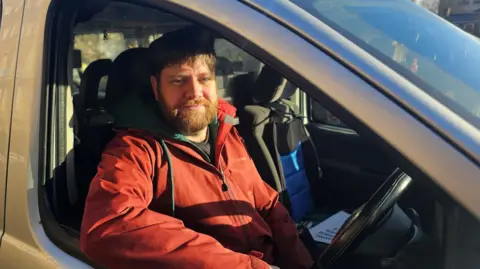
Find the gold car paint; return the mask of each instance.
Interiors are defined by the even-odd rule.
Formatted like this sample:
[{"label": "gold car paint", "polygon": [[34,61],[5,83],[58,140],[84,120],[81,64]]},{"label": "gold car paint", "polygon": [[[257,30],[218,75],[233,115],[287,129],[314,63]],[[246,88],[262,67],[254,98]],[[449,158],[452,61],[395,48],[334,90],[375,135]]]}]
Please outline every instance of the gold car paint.
[{"label": "gold car paint", "polygon": [[[43,74],[43,59],[46,16],[51,0],[4,0],[4,14],[1,27],[1,38],[6,34],[8,38],[0,41],[0,52],[7,62],[7,76],[0,76],[0,89],[11,89],[14,85],[14,90],[11,127],[8,123],[12,99],[12,91],[2,92],[0,111],[0,122],[2,129],[0,135],[0,155],[7,150],[6,139],[9,128],[11,133],[9,150],[8,169],[8,183],[6,189],[5,233],[0,249],[0,268],[39,268],[61,268],[57,261],[42,248],[48,240],[40,226],[40,219],[38,211],[38,189],[39,141],[39,136],[30,134],[39,134],[40,105]],[[5,160],[0,160],[0,168],[5,164]],[[6,188],[0,188],[0,198]],[[0,185],[4,179],[0,175]],[[1,206],[4,199],[0,199]],[[7,130],[3,129],[7,124]]]},{"label": "gold car paint", "polygon": [[16,69],[18,46],[23,9],[23,0],[3,0],[2,12],[0,22],[0,236],[4,231],[4,224],[5,190],[8,160],[8,153],[10,134],[10,127],[14,82]]}]

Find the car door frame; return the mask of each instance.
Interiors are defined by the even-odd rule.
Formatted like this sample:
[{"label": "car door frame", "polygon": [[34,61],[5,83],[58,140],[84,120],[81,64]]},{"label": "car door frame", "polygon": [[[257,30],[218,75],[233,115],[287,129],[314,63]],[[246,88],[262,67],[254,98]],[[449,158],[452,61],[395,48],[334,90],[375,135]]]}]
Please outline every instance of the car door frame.
[{"label": "car door frame", "polygon": [[[49,87],[46,83],[48,75],[45,71],[44,50],[48,45],[44,40],[45,35],[49,35],[50,29],[44,28],[50,18],[46,15],[56,1],[46,0],[35,1],[23,0],[8,0],[9,2],[23,5],[15,5],[14,12],[20,13],[19,22],[13,25],[18,37],[14,45],[17,52],[15,59],[16,63],[15,74],[12,79],[13,85],[9,149],[9,155],[7,167],[8,173],[7,177],[5,205],[5,226],[6,232],[2,240],[0,255],[0,264],[9,268],[15,267],[30,268],[54,268],[75,266],[83,263],[61,251],[46,236],[42,226],[42,221],[39,216],[39,206],[42,197],[39,197],[39,188],[43,183],[43,177],[39,175],[47,169],[44,155],[46,147],[44,131],[46,127],[42,126],[46,119],[48,111],[41,108],[46,106],[45,88]],[[44,250],[48,248],[53,249],[56,254],[48,255]],[[67,259],[67,263],[61,262]]]},{"label": "car door frame", "polygon": [[[370,49],[367,51],[354,42],[362,43],[361,41],[347,33],[339,33],[343,30],[337,26],[330,26],[316,18],[311,14],[287,0],[264,1],[260,0],[240,0],[245,3],[274,19],[318,47],[333,58],[382,92],[387,96],[418,117],[425,124],[447,139],[478,164],[480,164],[480,130],[452,111],[421,89],[420,87],[431,87],[414,76],[410,76],[397,67],[381,62],[387,60],[383,55],[376,53]],[[336,108],[330,110],[335,115],[344,117],[345,113]],[[429,15],[443,23],[447,23],[426,10],[424,15]],[[457,31],[465,35],[470,35],[459,29],[453,27],[451,31]],[[468,118],[478,124],[478,118]]]},{"label": "car door frame", "polygon": [[5,214],[6,208],[6,204],[8,169],[8,163],[13,156],[10,156],[10,146],[12,114],[13,100],[16,74],[17,74],[18,45],[20,37],[20,31],[24,7],[24,0],[2,0],[0,3],[0,50],[3,56],[2,60],[3,64],[0,70],[0,101],[0,129],[4,131],[0,133],[0,248],[3,237],[6,232],[6,218]]},{"label": "car door frame", "polygon": [[[348,119],[347,123],[363,135],[385,146],[401,161],[402,165],[412,176],[427,177],[442,185],[457,198],[465,191],[470,194],[480,186],[480,182],[467,182],[465,178],[479,178],[480,174],[477,164],[460,152],[440,135],[420,121],[414,113],[407,111],[383,92],[334,58],[309,40],[294,32],[286,29],[283,25],[260,13],[251,7],[237,1],[213,0],[180,0],[174,1],[138,0],[132,3],[142,3],[200,23],[217,31],[238,46],[261,58],[266,63],[272,65],[303,89],[316,100],[321,100],[327,109],[343,111]],[[35,109],[34,113],[20,114],[20,109],[13,111],[20,115],[25,123],[23,131],[29,134],[27,141],[14,141],[18,149],[30,146],[40,132],[40,127],[36,123],[42,111],[35,99],[30,96],[18,94],[16,102]],[[60,251],[50,242],[46,242],[44,229],[38,217],[32,215],[31,218],[38,221],[31,221],[31,234],[22,236],[42,239],[34,241],[38,247],[64,264],[72,261],[66,253]],[[28,164],[19,162],[15,166],[18,172],[23,168],[25,172],[17,173],[17,188],[27,189],[31,181]],[[386,120],[394,123],[400,128],[411,127],[417,140],[412,142],[404,136],[381,124]],[[43,40],[36,39],[25,45],[24,50],[33,50],[35,55],[28,60],[40,62],[43,49]],[[430,155],[438,156],[442,163],[453,159],[457,168],[450,170],[424,159]],[[480,203],[474,203],[478,200],[470,197],[459,200],[478,216],[480,212]],[[453,175],[457,176],[458,171],[462,183],[472,183],[463,187],[451,186]],[[43,87],[39,74],[34,74],[35,78],[30,81],[32,86]],[[34,204],[22,204],[21,210],[38,212]],[[20,199],[29,200],[28,195],[19,193]],[[32,164],[34,171],[38,170],[39,162]],[[380,115],[379,111],[389,111],[388,115]],[[40,184],[35,184],[34,189],[39,192]],[[429,155],[418,149],[428,149]],[[297,51],[302,53],[295,54],[288,51]],[[397,87],[392,87],[392,91],[398,90]],[[11,134],[14,138],[20,133]]]},{"label": "car door frame", "polygon": [[[315,20],[305,12],[301,12],[287,1],[243,1],[244,5],[234,2],[215,0],[207,0],[200,3],[194,0],[169,1],[145,0],[139,2],[169,10],[185,18],[193,11],[201,23],[221,33],[228,39],[253,54],[260,57],[262,61],[273,66],[313,98],[323,104],[328,110],[333,111],[361,135],[376,142],[393,154],[405,170],[413,176],[430,179],[441,187],[475,215],[480,218],[480,200],[475,191],[480,185],[474,178],[480,176],[479,166],[475,159],[480,158],[480,130],[475,128],[386,65],[322,22]],[[234,14],[250,14],[252,8],[265,15],[246,20],[237,18]],[[307,25],[308,33],[297,25]],[[283,18],[274,16],[272,12],[276,10]],[[264,3],[266,8],[259,8],[259,2]],[[398,133],[397,129],[411,131]],[[284,53],[293,50],[301,53]],[[367,77],[362,71],[369,72]],[[466,151],[465,144],[470,145]]]}]

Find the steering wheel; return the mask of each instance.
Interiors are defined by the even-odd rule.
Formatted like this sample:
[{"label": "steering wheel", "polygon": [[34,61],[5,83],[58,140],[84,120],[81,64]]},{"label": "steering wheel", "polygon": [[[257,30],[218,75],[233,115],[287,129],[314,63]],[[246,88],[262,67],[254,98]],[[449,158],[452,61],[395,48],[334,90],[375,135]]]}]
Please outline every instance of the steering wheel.
[{"label": "steering wheel", "polygon": [[331,243],[325,250],[311,268],[314,269],[326,269],[331,267],[346,251],[358,247],[368,235],[371,230],[376,226],[389,211],[408,188],[413,179],[397,167],[388,178],[366,203],[354,212],[347,220],[336,234]]}]

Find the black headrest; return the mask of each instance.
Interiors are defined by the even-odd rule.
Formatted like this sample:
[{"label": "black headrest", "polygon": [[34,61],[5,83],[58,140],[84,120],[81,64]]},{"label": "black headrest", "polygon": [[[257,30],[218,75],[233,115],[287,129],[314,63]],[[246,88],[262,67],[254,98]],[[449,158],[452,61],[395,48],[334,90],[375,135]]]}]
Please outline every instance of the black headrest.
[{"label": "black headrest", "polygon": [[218,56],[216,60],[216,69],[215,74],[216,72],[216,76],[226,75],[230,75],[234,74],[234,66],[233,64],[228,58],[224,57]]},{"label": "black headrest", "polygon": [[99,59],[89,64],[85,71],[84,71],[80,87],[80,95],[83,96],[83,109],[86,110],[94,108],[98,108],[99,104],[98,99],[98,94],[102,77],[107,76],[109,73],[113,62],[109,59]]},{"label": "black headrest", "polygon": [[264,104],[271,103],[277,101],[281,99],[287,99],[291,97],[297,91],[297,87],[287,81],[282,75],[272,68],[266,65],[262,69],[257,79],[255,84],[254,97],[254,101],[259,104]]},{"label": "black headrest", "polygon": [[114,61],[109,76],[107,87],[105,100],[107,108],[113,105],[121,99],[128,95],[132,94],[135,91],[144,90],[142,89],[150,87],[149,76],[149,72],[146,55],[148,50],[145,48],[133,48],[122,52]]},{"label": "black headrest", "polygon": [[71,51],[71,56],[72,68],[81,68],[82,66],[82,51],[78,49],[75,49]]},{"label": "black headrest", "polygon": [[121,128],[133,128],[153,131],[157,132],[161,125],[159,122],[159,111],[155,100],[150,81],[150,69],[148,65],[148,49],[142,48],[133,48],[125,51],[118,56],[113,63],[107,87],[106,100],[106,108],[108,112],[114,119],[114,126]]}]

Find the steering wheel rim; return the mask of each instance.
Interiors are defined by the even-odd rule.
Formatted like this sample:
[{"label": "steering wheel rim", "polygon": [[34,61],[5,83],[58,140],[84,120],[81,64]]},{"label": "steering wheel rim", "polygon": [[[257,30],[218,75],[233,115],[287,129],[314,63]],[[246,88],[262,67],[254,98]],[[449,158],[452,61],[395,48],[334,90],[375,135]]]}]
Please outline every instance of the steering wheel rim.
[{"label": "steering wheel rim", "polygon": [[411,184],[412,178],[398,168],[396,168],[388,178],[370,198],[367,202],[353,213],[342,226],[336,234],[331,243],[317,260],[312,268],[320,268],[325,269],[330,267],[349,249],[353,246],[359,246],[363,240],[367,237],[368,233],[394,205]]}]

